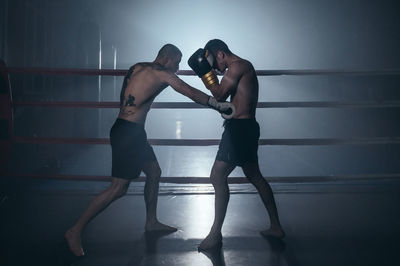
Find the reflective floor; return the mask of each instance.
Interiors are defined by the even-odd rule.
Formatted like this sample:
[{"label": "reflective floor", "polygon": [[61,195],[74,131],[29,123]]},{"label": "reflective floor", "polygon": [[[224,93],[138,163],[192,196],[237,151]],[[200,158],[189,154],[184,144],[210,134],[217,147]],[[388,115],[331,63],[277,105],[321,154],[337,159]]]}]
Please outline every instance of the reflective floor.
[{"label": "reflective floor", "polygon": [[400,181],[386,182],[356,182],[296,184],[272,184],[274,190],[280,216],[287,235],[284,241],[273,241],[262,237],[259,232],[269,226],[268,216],[258,196],[249,185],[231,185],[232,193],[223,230],[223,249],[207,253],[198,253],[197,246],[209,230],[213,217],[213,194],[210,186],[161,186],[158,213],[161,221],[179,228],[178,232],[162,235],[144,233],[144,203],[141,191],[142,184],[132,184],[128,194],[113,204],[90,223],[83,237],[83,243],[86,253],[84,258],[75,260],[68,251],[63,240],[63,232],[71,226],[96,193],[105,187],[107,183],[82,183],[78,189],[79,182],[69,183],[61,182],[49,184],[44,181],[25,188],[21,185],[11,193],[3,194],[0,207],[1,215],[1,265],[105,265],[152,265],[179,265],[186,266],[231,265],[245,266],[250,265],[298,265],[311,266],[316,265],[367,266],[400,265],[399,251],[400,221]]}]

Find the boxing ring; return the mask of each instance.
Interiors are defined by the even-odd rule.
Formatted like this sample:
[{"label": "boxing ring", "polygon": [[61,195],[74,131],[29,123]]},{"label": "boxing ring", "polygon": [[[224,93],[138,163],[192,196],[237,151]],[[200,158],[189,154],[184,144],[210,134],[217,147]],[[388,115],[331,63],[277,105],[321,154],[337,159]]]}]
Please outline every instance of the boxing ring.
[{"label": "boxing ring", "polygon": [[[84,137],[77,134],[72,137],[53,137],[57,131],[46,132],[54,123],[41,118],[32,120],[31,125],[45,126],[42,134],[33,135],[21,121],[21,117],[35,118],[42,113],[31,112],[38,107],[44,112],[77,108],[78,116],[87,109],[100,110],[119,109],[119,102],[87,101],[29,101],[18,95],[13,99],[13,81],[9,76],[16,74],[49,75],[75,77],[124,76],[128,70],[26,68],[8,67],[1,61],[0,68],[0,184],[11,183],[7,195],[0,191],[0,207],[1,258],[8,265],[88,265],[202,265],[286,265],[399,265],[398,250],[398,239],[400,235],[399,212],[400,173],[395,172],[371,174],[316,176],[267,176],[277,201],[280,218],[287,235],[283,243],[271,241],[260,236],[259,231],[266,226],[267,215],[259,198],[243,176],[232,176],[228,178],[231,193],[229,207],[224,226],[224,246],[219,252],[209,254],[197,253],[197,247],[212,225],[214,193],[208,177],[162,175],[158,206],[159,217],[168,224],[179,227],[179,231],[173,234],[148,236],[143,232],[145,206],[143,202],[143,189],[140,183],[135,183],[127,196],[115,202],[113,206],[94,219],[87,228],[84,239],[85,257],[81,260],[72,257],[62,235],[71,225],[93,198],[95,191],[108,184],[111,176],[85,174],[81,172],[74,174],[61,174],[56,171],[44,172],[27,171],[23,163],[32,156],[43,154],[55,156],[49,147],[55,149],[89,147],[109,146],[109,139],[100,137]],[[394,127],[390,137],[290,138],[260,138],[260,147],[319,147],[318,152],[324,153],[328,148],[337,146],[361,148],[362,152],[382,146],[384,152],[400,144],[399,127]],[[313,108],[318,111],[329,108],[336,110],[351,108],[356,109],[371,108],[372,112],[388,109],[391,114],[397,115],[400,101],[394,100],[353,101],[345,99],[341,101],[323,101],[259,102],[258,109]],[[400,77],[400,70],[375,71],[305,70],[266,71],[258,69],[257,73],[260,77],[329,75],[386,76]],[[155,146],[205,149],[216,148],[220,139],[207,139],[149,138],[150,144]],[[206,107],[190,102],[154,102],[152,109],[204,109],[197,112],[206,112]],[[36,147],[26,156],[19,154],[29,145]],[[179,71],[177,75],[190,76],[195,74],[191,71]],[[79,121],[74,120],[67,126],[79,126]],[[31,183],[41,183],[46,185],[29,187]],[[57,118],[55,127],[60,128],[61,122]],[[192,159],[193,164],[188,163],[188,169],[196,166]],[[143,176],[133,182],[143,182]],[[78,152],[74,150],[73,156],[79,156]],[[93,112],[85,119],[92,119]],[[209,110],[217,117],[219,113]],[[399,158],[393,158],[393,165]],[[397,150],[390,156],[399,154]],[[261,128],[268,126],[260,123]],[[87,131],[78,131],[84,135]]]},{"label": "boxing ring", "polygon": [[[9,67],[1,60],[1,90],[1,139],[1,175],[10,177],[48,179],[72,180],[105,181],[110,180],[110,176],[92,175],[83,175],[77,174],[73,175],[53,173],[43,174],[11,172],[9,167],[12,156],[12,146],[18,144],[67,144],[90,145],[109,145],[109,138],[85,138],[77,137],[71,138],[55,137],[23,136],[15,135],[13,114],[19,107],[70,108],[90,108],[94,109],[119,108],[119,102],[101,101],[78,101],[14,101],[12,87],[9,75],[17,73],[21,74],[73,76],[109,76],[113,77],[126,75],[127,70],[96,69],[35,68]],[[320,145],[359,145],[400,144],[400,136],[395,137],[349,138],[310,138],[260,139],[259,145],[285,145],[290,146],[307,145],[311,146]],[[261,109],[269,108],[400,108],[400,101],[375,100],[377,101],[308,101],[286,102],[259,102],[257,108]],[[391,75],[396,76],[400,75],[400,69],[379,71],[369,70],[353,70],[349,71],[341,70],[256,70],[257,76],[273,76],[292,75],[299,76],[322,75],[355,75],[368,76]],[[350,175],[322,176],[288,177],[284,176],[276,177],[267,177],[268,181],[275,182],[291,182],[335,180],[359,180],[379,178],[400,178],[400,173],[381,173],[377,175],[370,174]],[[219,144],[219,139],[149,139],[150,144],[156,146],[214,146]],[[201,109],[206,107],[190,102],[154,102],[150,108],[157,109]],[[160,182],[169,183],[209,183],[209,179],[202,177],[180,177],[166,176],[161,178]],[[243,177],[229,177],[229,183],[233,184],[248,183],[247,179]],[[180,70],[177,74],[181,76],[195,76],[194,71]],[[145,177],[141,176],[137,181],[143,181]]]}]

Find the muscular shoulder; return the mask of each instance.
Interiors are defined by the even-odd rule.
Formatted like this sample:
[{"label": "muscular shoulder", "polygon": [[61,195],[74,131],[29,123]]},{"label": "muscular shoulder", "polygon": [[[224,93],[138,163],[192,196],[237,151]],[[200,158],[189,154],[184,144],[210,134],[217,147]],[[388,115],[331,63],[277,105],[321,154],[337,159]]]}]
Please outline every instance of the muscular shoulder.
[{"label": "muscular shoulder", "polygon": [[253,66],[249,61],[242,59],[238,60],[237,60],[231,63],[230,67],[229,65],[229,70],[238,74],[243,74],[249,71],[254,70]]},{"label": "muscular shoulder", "polygon": [[176,74],[171,71],[168,70],[160,65],[155,65],[153,68],[153,72],[155,76],[156,76],[163,82],[170,84],[171,80],[177,78]]},{"label": "muscular shoulder", "polygon": [[140,62],[142,63],[138,63],[131,67],[135,68],[134,69],[133,74],[137,74],[142,73],[141,76],[144,74],[144,75],[149,76],[153,76],[153,78],[159,77],[163,76],[164,73],[167,73],[167,70],[162,66],[161,65],[150,62]]},{"label": "muscular shoulder", "polygon": [[149,62],[140,62],[130,67],[128,74],[129,73],[136,73],[143,70],[152,71],[165,71],[165,68],[162,66],[161,65]]},{"label": "muscular shoulder", "polygon": [[141,62],[136,64],[131,67],[128,73],[131,74],[140,76],[141,80],[144,77],[150,78],[156,81],[163,83],[166,85],[171,83],[171,80],[173,80],[177,77],[175,73],[173,73],[165,68],[161,65],[156,63],[150,62]]},{"label": "muscular shoulder", "polygon": [[246,72],[252,70],[254,70],[254,68],[250,61],[244,59],[240,59],[232,63],[232,66],[236,68],[242,72]]}]

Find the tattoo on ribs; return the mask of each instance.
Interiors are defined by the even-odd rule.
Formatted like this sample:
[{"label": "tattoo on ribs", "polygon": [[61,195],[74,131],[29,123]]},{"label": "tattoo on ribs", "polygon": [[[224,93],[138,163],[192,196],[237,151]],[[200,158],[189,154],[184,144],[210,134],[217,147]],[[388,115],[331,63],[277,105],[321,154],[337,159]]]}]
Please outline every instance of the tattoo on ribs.
[{"label": "tattoo on ribs", "polygon": [[129,106],[136,106],[136,104],[134,104],[135,97],[130,94],[129,93],[128,99],[126,101],[124,106],[126,107]]},{"label": "tattoo on ribs", "polygon": [[125,102],[121,107],[121,112],[126,115],[132,115],[136,112],[132,110],[128,107],[133,107],[137,105],[134,103],[135,99],[135,97],[130,94],[129,94]]}]

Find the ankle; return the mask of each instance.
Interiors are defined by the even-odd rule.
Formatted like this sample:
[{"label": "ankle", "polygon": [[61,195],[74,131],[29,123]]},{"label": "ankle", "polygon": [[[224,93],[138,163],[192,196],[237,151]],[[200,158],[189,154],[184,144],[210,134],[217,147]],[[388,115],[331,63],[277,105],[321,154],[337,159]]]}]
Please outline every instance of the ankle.
[{"label": "ankle", "polygon": [[71,227],[73,228],[68,229],[66,233],[75,235],[79,235],[80,236],[82,231],[81,229],[76,227]]},{"label": "ankle", "polygon": [[273,230],[278,231],[283,231],[283,230],[280,224],[274,224],[273,226],[272,224],[270,228]]},{"label": "ankle", "polygon": [[146,225],[150,225],[159,223],[158,219],[156,218],[149,218],[147,219],[146,220]]},{"label": "ankle", "polygon": [[210,231],[210,234],[215,235],[222,235],[221,230],[220,228],[216,228],[212,227]]}]

